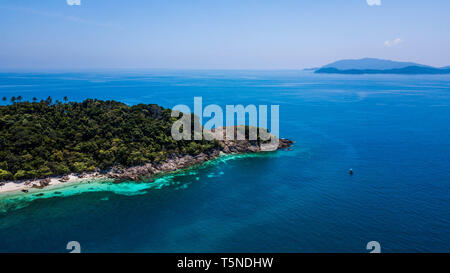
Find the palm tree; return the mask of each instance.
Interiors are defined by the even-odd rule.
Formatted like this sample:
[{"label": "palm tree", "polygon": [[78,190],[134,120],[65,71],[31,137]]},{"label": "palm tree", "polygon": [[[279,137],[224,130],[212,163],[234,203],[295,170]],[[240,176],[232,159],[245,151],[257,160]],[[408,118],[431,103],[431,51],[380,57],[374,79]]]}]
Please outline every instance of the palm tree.
[{"label": "palm tree", "polygon": [[16,97],[14,96],[12,97],[10,98],[12,99],[10,99],[12,103],[15,103],[16,99]]},{"label": "palm tree", "polygon": [[34,97],[32,98],[33,102],[36,102],[38,100],[36,99],[38,98]]},{"label": "palm tree", "polygon": [[4,101],[8,100],[7,99],[5,96],[1,99]]},{"label": "palm tree", "polygon": [[68,101],[68,97],[66,96],[65,95],[63,99],[66,103]]},{"label": "palm tree", "polygon": [[47,105],[48,104],[51,104],[52,102],[52,98],[49,96],[46,100]]},{"label": "palm tree", "polygon": [[17,98],[17,101],[21,102],[20,101],[22,100],[22,96],[20,94]]}]

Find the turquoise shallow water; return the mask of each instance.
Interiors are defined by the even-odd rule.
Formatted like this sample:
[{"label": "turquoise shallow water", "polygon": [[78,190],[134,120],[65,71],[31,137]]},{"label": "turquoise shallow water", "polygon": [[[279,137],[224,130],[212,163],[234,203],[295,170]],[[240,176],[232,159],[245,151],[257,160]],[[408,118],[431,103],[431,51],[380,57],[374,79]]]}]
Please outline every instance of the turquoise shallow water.
[{"label": "turquoise shallow water", "polygon": [[[155,182],[113,184],[108,182],[94,182],[43,191],[44,195],[22,194],[0,198],[0,252],[66,252],[67,241],[79,241],[84,252],[248,252],[366,252],[365,245],[371,240],[379,241],[383,252],[450,252],[450,76],[381,76],[315,75],[308,72],[288,71],[139,71],[135,72],[75,73],[46,74],[40,73],[0,74],[0,92],[2,96],[17,96],[61,99],[67,95],[72,101],[86,98],[115,99],[129,103],[156,103],[170,108],[180,103],[192,105],[194,96],[203,96],[203,104],[280,104],[280,135],[296,141],[293,150],[253,156],[237,156],[225,157],[200,167],[158,178]],[[348,176],[348,168],[355,169],[355,175]]]}]

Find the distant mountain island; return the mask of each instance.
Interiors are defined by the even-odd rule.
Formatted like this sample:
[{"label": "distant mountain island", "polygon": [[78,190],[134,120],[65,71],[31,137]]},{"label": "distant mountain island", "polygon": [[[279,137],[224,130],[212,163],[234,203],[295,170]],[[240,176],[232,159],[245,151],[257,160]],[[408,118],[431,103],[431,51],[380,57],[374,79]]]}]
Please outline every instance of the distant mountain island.
[{"label": "distant mountain island", "polygon": [[423,74],[450,74],[450,66],[439,68],[434,67],[411,62],[400,62],[389,60],[370,58],[364,58],[362,59],[354,59],[342,60],[331,63],[320,68],[316,69],[314,73],[343,74],[408,74],[412,75]]}]

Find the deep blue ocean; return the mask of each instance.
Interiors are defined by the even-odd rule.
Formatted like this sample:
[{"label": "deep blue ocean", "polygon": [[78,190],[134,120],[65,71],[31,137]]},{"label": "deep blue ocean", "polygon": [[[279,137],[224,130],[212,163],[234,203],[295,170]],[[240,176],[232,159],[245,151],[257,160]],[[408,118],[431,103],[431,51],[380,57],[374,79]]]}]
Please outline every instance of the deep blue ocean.
[{"label": "deep blue ocean", "polygon": [[[253,156],[230,156],[187,171],[169,175],[154,182],[111,184],[89,183],[57,190],[49,189],[39,198],[24,194],[0,197],[0,252],[66,252],[67,241],[79,241],[83,252],[366,252],[367,241],[379,241],[382,252],[450,252],[450,76],[353,75],[318,75],[303,71],[138,71],[134,72],[70,73],[0,73],[0,97],[22,96],[26,99],[50,97],[61,100],[65,95],[74,102],[90,98],[119,100],[128,104],[153,103],[169,108],[179,104],[193,105],[193,96],[203,96],[203,104],[231,104],[280,105],[280,136],[296,141],[292,150]],[[355,172],[352,177],[348,172],[351,167]]]}]

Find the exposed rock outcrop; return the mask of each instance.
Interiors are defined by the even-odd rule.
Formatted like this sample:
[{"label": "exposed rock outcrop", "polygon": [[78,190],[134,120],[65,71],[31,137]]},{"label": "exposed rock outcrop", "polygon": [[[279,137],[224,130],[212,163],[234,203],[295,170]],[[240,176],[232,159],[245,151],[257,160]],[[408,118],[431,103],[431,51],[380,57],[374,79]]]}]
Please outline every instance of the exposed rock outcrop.
[{"label": "exposed rock outcrop", "polygon": [[34,184],[33,185],[32,187],[34,188],[38,188],[41,189],[49,185],[50,185],[51,181],[51,179],[50,178],[47,178],[39,180],[39,184],[38,185]]}]

